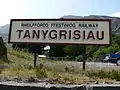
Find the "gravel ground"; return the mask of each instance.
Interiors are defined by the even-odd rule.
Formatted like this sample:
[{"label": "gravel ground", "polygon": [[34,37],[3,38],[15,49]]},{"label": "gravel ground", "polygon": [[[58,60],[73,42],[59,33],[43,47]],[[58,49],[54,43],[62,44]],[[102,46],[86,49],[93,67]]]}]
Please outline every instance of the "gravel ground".
[{"label": "gravel ground", "polygon": [[39,87],[69,87],[67,86],[71,87],[78,86],[83,86],[81,85],[71,85],[57,84],[51,84],[46,82],[32,83],[25,83],[21,82],[21,83],[13,81],[6,81],[4,82],[0,82],[0,86],[2,84],[3,85],[16,86],[26,86]]},{"label": "gravel ground", "polygon": [[109,86],[113,87],[111,86],[120,86],[120,81],[119,83],[105,84],[87,84],[75,85],[67,84],[69,85],[61,84],[52,84],[45,82],[31,83],[25,83],[21,82],[20,84],[20,82],[10,81],[3,81],[5,82],[0,82],[0,85],[4,85],[13,86],[19,86],[26,87],[24,86],[38,87],[43,87],[47,88],[54,87],[64,87],[71,88],[75,87],[88,86],[100,87],[104,87],[105,85],[105,87]]}]

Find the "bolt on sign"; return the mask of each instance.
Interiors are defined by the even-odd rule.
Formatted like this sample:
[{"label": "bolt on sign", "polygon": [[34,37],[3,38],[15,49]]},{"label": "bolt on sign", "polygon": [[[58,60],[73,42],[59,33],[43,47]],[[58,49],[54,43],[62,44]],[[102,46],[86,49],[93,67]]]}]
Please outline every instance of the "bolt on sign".
[{"label": "bolt on sign", "polygon": [[8,42],[11,43],[41,43],[58,44],[93,44],[91,45],[95,44],[108,45],[111,43],[111,28],[110,24],[111,24],[110,20],[102,19],[11,19],[10,23],[9,38]]}]

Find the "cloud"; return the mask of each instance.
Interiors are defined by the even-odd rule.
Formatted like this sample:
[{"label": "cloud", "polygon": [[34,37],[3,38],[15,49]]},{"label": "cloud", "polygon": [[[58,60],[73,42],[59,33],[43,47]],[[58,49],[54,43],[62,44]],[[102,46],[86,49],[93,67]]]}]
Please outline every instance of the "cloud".
[{"label": "cloud", "polygon": [[120,12],[115,12],[117,13],[114,13],[110,16],[116,17],[120,17]]}]

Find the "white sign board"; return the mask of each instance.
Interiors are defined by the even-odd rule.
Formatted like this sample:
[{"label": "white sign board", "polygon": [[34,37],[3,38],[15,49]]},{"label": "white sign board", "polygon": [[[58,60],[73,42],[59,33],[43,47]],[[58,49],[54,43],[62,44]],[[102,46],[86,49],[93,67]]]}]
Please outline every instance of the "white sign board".
[{"label": "white sign board", "polygon": [[9,43],[39,43],[60,44],[102,44],[102,45],[106,44],[106,45],[110,44],[111,38],[111,33],[110,20],[91,19],[90,19],[11,19],[10,26],[9,39]]}]

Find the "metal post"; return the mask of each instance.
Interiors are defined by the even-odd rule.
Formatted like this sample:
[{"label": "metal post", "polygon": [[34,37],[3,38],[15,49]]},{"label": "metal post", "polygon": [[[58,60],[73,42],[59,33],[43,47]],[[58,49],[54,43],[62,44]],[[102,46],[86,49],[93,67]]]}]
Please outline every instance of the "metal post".
[{"label": "metal post", "polygon": [[38,53],[34,52],[34,69],[36,66],[37,54]]},{"label": "metal post", "polygon": [[84,49],[83,56],[83,69],[85,72],[86,66],[86,45],[84,45]]}]

